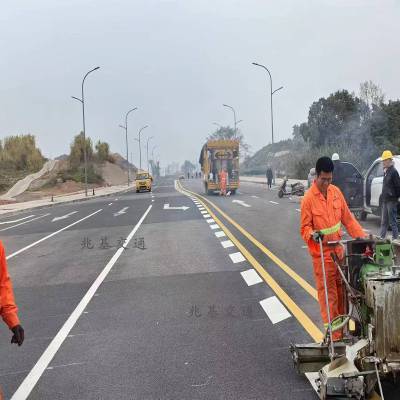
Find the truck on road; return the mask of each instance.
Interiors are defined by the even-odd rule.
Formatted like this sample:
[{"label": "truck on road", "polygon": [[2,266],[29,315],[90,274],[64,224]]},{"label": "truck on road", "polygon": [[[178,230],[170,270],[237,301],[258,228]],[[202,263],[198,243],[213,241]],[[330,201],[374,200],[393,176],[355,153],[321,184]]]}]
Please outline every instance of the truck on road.
[{"label": "truck on road", "polygon": [[239,140],[232,140],[224,139],[222,140],[210,140],[206,142],[202,148],[200,155],[199,162],[201,166],[201,170],[203,174],[204,188],[206,194],[211,194],[222,189],[219,180],[219,174],[224,168],[228,174],[227,191],[234,195],[239,186]]}]

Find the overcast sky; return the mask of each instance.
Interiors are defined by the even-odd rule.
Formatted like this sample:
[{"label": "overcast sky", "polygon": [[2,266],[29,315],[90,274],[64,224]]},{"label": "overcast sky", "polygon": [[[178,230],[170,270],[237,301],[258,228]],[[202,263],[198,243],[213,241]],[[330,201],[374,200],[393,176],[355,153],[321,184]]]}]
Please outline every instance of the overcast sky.
[{"label": "overcast sky", "polygon": [[121,127],[125,112],[136,105],[139,109],[129,116],[129,147],[133,152],[134,162],[138,164],[138,145],[134,140],[140,127],[147,124],[151,127],[143,131],[143,137],[154,136],[149,147],[156,145],[163,166],[172,161],[197,160],[206,136],[214,129],[213,122],[233,125],[232,113],[222,103],[235,107],[242,131],[252,150],[256,151],[271,140],[269,104],[269,84],[265,71],[250,64],[254,61],[267,65],[272,73],[274,88],[285,86],[274,97],[275,141],[290,137],[292,125],[305,121],[311,102],[342,88],[358,92],[360,82],[370,79],[381,86],[387,98],[398,99],[400,90],[399,70],[400,2],[395,0],[278,0],[197,0],[162,1],[158,0],[2,0],[0,6],[0,138],[13,134],[33,133],[46,157],[54,157],[67,152],[73,137],[82,127],[80,104],[70,98],[71,94],[80,97],[80,85],[84,73],[97,65],[102,68],[88,77],[85,85],[87,134],[95,141],[99,139],[109,142],[113,151],[125,154],[125,138]]}]

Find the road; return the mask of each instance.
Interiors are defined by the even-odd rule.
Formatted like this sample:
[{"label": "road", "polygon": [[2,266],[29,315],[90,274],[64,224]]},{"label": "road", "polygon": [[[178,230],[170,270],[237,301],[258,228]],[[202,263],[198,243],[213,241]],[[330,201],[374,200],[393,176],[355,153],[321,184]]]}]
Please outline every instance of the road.
[{"label": "road", "polygon": [[[19,348],[10,345],[10,333],[3,323],[0,332],[0,380],[6,399],[136,399],[140,400],[189,399],[253,400],[270,399],[317,399],[307,380],[295,372],[288,349],[290,343],[316,341],[321,335],[321,325],[309,256],[299,236],[299,203],[294,199],[278,199],[275,191],[267,191],[263,185],[243,183],[237,195],[224,198],[216,196],[201,197],[201,180],[184,181],[182,188],[170,179],[161,179],[150,194],[129,192],[117,197],[99,198],[84,202],[51,207],[2,218],[0,222],[0,237],[5,245],[21,319],[26,332],[26,342]],[[377,220],[372,218],[364,224],[371,232],[377,229]],[[394,391],[390,387],[385,399],[395,399]]]}]

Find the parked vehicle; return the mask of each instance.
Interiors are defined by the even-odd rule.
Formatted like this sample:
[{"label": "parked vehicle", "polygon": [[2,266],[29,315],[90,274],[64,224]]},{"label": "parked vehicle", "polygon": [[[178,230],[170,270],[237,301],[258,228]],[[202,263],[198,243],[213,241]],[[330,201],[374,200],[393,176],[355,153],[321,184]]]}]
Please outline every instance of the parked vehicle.
[{"label": "parked vehicle", "polygon": [[[377,158],[372,164],[365,174],[364,183],[364,204],[363,211],[361,214],[361,220],[365,220],[368,214],[381,215],[381,210],[382,200],[381,198],[384,174],[383,169],[383,164],[381,158]],[[395,167],[400,174],[400,155],[395,155],[393,159]],[[400,204],[398,207],[398,216],[400,216]]]},{"label": "parked vehicle", "polygon": [[299,196],[303,196],[305,191],[304,185],[300,182],[296,182],[292,184],[291,183],[288,190],[287,185],[288,178],[285,176],[282,183],[279,188],[278,195],[279,199],[285,196],[292,196],[296,195]]}]

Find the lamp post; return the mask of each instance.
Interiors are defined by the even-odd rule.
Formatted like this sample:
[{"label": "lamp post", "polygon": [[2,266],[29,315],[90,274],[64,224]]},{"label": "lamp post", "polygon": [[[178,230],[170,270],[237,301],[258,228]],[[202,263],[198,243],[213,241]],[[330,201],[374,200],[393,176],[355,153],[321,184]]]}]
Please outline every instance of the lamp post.
[{"label": "lamp post", "polygon": [[129,187],[130,181],[130,168],[128,154],[129,154],[128,145],[128,115],[132,112],[138,109],[136,108],[138,107],[134,107],[127,112],[125,116],[125,126],[121,125],[119,125],[121,128],[125,130],[126,144],[126,159],[128,164],[127,173],[127,184]]},{"label": "lamp post", "polygon": [[235,110],[232,106],[225,104],[223,104],[224,107],[228,107],[229,108],[233,111],[234,121],[234,128],[235,138],[237,135],[237,129],[236,114]]},{"label": "lamp post", "polygon": [[154,139],[154,136],[150,136],[147,140],[146,146],[147,160],[147,170],[149,173],[149,157],[148,146],[149,142],[153,137]]},{"label": "lamp post", "polygon": [[141,128],[140,129],[138,135],[139,151],[140,161],[139,166],[141,170],[141,133],[144,129],[148,127],[148,125],[146,125]]},{"label": "lamp post", "polygon": [[74,99],[78,101],[82,104],[82,108],[83,130],[83,139],[84,163],[84,167],[85,187],[85,196],[88,196],[88,192],[87,171],[87,159],[86,142],[85,121],[85,110],[84,89],[84,85],[86,78],[90,73],[95,71],[99,69],[101,67],[96,67],[86,73],[83,78],[81,88],[81,98],[78,98],[74,96],[70,96]]},{"label": "lamp post", "polygon": [[[270,80],[270,100],[271,120],[271,132],[272,144],[274,144],[274,131],[273,112],[273,94],[282,89],[284,87],[282,86],[275,90],[273,90],[273,87],[272,76],[270,72],[266,66],[258,63],[253,62],[252,64],[256,66],[258,66],[264,69],[268,73]],[[275,172],[273,175],[273,181],[275,185]]]}]

